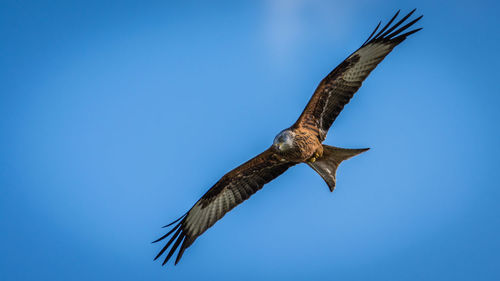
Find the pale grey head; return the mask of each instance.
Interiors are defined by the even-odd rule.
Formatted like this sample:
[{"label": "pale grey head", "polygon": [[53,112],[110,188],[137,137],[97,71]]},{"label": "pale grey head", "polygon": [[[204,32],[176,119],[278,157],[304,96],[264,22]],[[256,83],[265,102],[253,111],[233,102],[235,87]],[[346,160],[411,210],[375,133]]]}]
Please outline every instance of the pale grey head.
[{"label": "pale grey head", "polygon": [[275,138],[273,142],[273,146],[277,151],[281,152],[286,151],[290,149],[294,146],[294,139],[295,133],[289,129],[288,129],[281,131]]}]

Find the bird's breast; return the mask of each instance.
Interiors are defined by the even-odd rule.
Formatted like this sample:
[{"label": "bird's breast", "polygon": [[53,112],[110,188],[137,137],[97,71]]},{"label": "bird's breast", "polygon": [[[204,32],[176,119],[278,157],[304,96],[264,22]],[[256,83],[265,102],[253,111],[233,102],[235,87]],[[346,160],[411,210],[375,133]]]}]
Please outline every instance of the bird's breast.
[{"label": "bird's breast", "polygon": [[293,148],[286,152],[284,156],[287,160],[297,162],[304,162],[311,158],[318,148],[322,145],[317,136],[317,135],[312,132],[300,128],[295,130],[294,131],[295,135],[293,141]]}]

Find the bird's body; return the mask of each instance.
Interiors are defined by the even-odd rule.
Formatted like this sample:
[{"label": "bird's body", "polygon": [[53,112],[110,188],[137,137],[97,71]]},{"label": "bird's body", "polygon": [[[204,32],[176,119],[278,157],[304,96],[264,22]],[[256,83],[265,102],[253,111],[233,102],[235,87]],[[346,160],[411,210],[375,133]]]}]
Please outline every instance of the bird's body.
[{"label": "bird's body", "polygon": [[280,148],[279,143],[275,141],[272,147],[273,151],[283,159],[290,162],[300,163],[305,162],[314,158],[315,154],[319,157],[322,152],[322,142],[316,136],[314,130],[298,125],[300,126],[293,126],[285,130],[280,134],[284,133],[290,135],[291,141],[290,147],[286,149]]},{"label": "bird's body", "polygon": [[170,231],[154,242],[160,241],[171,235],[172,236],[156,257],[158,258],[172,245],[163,263],[164,264],[171,258],[177,248],[181,246],[175,262],[179,261],[186,249],[203,233],[233,208],[247,199],[269,182],[285,172],[288,168],[301,163],[305,163],[313,169],[324,179],[331,191],[335,189],[337,168],[341,162],[363,152],[368,149],[347,149],[334,147],[323,144],[330,127],[343,108],[347,104],[369,74],[393,49],[410,35],[420,30],[421,28],[402,33],[419,20],[421,16],[402,26],[401,25],[413,14],[414,10],[391,26],[392,22],[397,18],[399,12],[377,33],[380,23],[361,47],[341,63],[322,80],[302,113],[295,124],[279,133],[270,148],[224,175],[209,191],[202,196],[187,213],[167,226],[175,225]]}]

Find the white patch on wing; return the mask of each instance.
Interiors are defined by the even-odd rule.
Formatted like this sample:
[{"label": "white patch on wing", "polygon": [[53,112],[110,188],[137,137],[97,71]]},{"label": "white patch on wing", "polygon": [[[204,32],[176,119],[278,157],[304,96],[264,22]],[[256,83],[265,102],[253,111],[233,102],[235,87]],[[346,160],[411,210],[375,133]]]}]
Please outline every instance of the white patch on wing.
[{"label": "white patch on wing", "polygon": [[228,200],[227,199],[228,205],[228,212],[231,208],[231,207],[235,205],[236,204],[236,200],[234,195],[232,191],[228,189],[225,191],[227,192],[227,196]]},{"label": "white patch on wing", "polygon": [[[206,218],[203,227],[205,227],[205,225],[209,225],[213,223],[212,222],[216,220],[216,211],[218,207],[215,205],[216,203],[215,199],[214,201],[208,205],[205,211],[206,213]],[[201,233],[201,230],[200,231]]]},{"label": "white patch on wing", "polygon": [[233,191],[239,193],[235,195],[227,186],[223,191],[216,196],[208,205],[202,208],[202,202],[200,201],[193,206],[188,215],[185,222],[186,227],[185,230],[188,235],[195,236],[199,235],[221,218],[230,210],[239,203],[245,200],[238,190]]},{"label": "white patch on wing", "polygon": [[354,64],[352,68],[351,68],[343,74],[344,81],[353,82],[361,82],[392,49],[394,47],[392,44],[384,43],[373,43],[366,46],[355,52],[352,56],[359,55],[359,61]]},{"label": "white patch on wing", "polygon": [[216,208],[215,218],[216,220],[222,216],[223,210],[223,201],[222,203],[223,197],[221,193],[214,202],[215,207],[213,208]]},{"label": "white patch on wing", "polygon": [[186,229],[188,233],[193,234],[194,234],[197,223],[200,218],[201,205],[200,202],[198,202],[193,207],[186,218]]}]

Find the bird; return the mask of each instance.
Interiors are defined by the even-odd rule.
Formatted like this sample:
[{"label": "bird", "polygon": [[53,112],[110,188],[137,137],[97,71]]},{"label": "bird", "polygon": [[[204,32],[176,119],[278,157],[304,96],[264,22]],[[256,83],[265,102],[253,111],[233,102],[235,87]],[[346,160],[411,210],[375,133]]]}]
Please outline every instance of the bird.
[{"label": "bird", "polygon": [[159,242],[169,238],[154,259],[158,259],[170,248],[161,265],[165,265],[179,248],[175,262],[176,266],[186,249],[192,245],[194,241],[232,209],[253,195],[266,184],[281,175],[291,167],[303,163],[307,164],[323,178],[332,193],[336,184],[336,170],[341,162],[368,150],[368,148],[356,149],[349,149],[330,146],[323,143],[332,124],[345,106],[361,86],[363,82],[376,67],[392,50],[409,36],[421,30],[423,28],[408,29],[423,17],[422,15],[410,21],[408,20],[417,9],[413,10],[393,24],[398,17],[400,10],[380,29],[381,21],[362,45],[335,68],[320,82],[299,118],[292,126],[278,133],[270,147],[263,152],[224,175],[182,216],[164,227],[173,227],[165,234],[152,243]]}]

